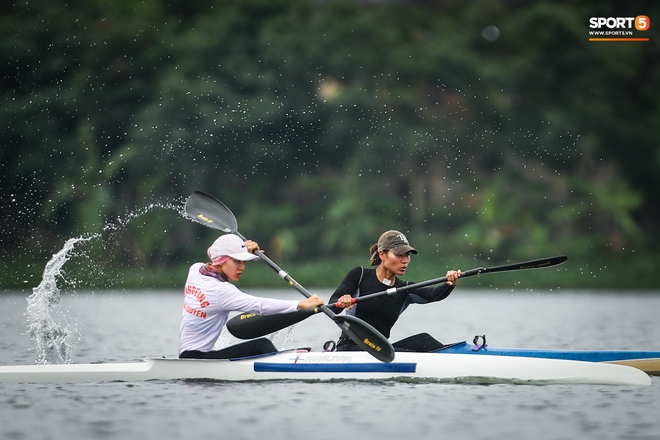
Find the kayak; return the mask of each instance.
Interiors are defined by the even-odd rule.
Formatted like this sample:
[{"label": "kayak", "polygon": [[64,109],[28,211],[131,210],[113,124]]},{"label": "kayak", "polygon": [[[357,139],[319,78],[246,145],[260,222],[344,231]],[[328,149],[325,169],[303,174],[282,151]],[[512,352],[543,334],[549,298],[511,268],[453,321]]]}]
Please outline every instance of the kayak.
[{"label": "kayak", "polygon": [[660,376],[660,351],[636,350],[572,350],[550,349],[508,348],[492,347],[482,344],[469,344],[464,342],[449,345],[435,352],[439,354],[463,354],[493,356],[526,357],[594,362],[604,362],[631,366],[639,369],[650,375]]},{"label": "kayak", "polygon": [[367,352],[318,352],[293,350],[240,359],[218,360],[163,358],[146,358],[141,362],[119,363],[63,364],[0,366],[0,383],[55,383],[162,380],[180,380],[195,379],[227,381],[297,380],[310,381],[345,380],[365,380],[378,381],[387,380],[481,384],[587,384],[610,385],[651,385],[651,376],[636,368],[621,365],[570,360],[489,355],[479,357],[469,354],[397,352],[393,362],[379,362]]}]

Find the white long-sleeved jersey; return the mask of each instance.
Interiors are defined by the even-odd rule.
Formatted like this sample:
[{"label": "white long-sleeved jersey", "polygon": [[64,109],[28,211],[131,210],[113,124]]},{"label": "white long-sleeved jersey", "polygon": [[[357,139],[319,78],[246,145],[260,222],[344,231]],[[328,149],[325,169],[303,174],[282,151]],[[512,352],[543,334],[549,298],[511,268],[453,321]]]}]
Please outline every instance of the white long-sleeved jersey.
[{"label": "white long-sleeved jersey", "polygon": [[260,314],[267,314],[291,312],[297,310],[298,301],[257,297],[244,293],[231,283],[221,281],[212,276],[203,275],[199,270],[205,263],[195,263],[190,267],[184,291],[184,303],[180,327],[179,348],[179,353],[190,350],[208,351],[213,350],[215,344],[221,333],[223,327],[227,322],[230,312],[235,311]]}]

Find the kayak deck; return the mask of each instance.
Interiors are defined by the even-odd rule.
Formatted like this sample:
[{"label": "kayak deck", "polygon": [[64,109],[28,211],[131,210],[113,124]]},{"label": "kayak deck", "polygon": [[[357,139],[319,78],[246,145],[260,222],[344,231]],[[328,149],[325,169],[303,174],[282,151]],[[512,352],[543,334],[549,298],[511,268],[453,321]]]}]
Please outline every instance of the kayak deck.
[{"label": "kayak deck", "polygon": [[477,357],[467,354],[397,353],[394,361],[390,363],[381,363],[365,352],[289,352],[232,360],[211,360],[164,358],[147,358],[142,362],[126,363],[74,364],[15,366],[0,366],[0,382],[50,382],[54,383],[124,381],[201,379],[227,381],[289,380],[412,380],[425,382],[476,383],[637,385],[651,385],[651,378],[641,370],[624,365],[526,357],[492,356]]},{"label": "kayak deck", "polygon": [[630,366],[640,369],[650,375],[660,376],[660,351],[642,350],[572,350],[550,349],[506,348],[474,345],[463,342],[462,343],[452,344],[435,352],[439,354],[465,354],[493,356],[527,357],[594,362],[604,362]]}]

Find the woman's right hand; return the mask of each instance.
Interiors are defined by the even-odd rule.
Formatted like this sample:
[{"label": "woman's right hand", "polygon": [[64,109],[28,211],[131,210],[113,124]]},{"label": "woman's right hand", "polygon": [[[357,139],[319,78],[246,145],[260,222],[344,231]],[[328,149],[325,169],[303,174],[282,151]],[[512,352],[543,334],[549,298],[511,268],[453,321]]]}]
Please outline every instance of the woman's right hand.
[{"label": "woman's right hand", "polygon": [[324,300],[317,295],[315,294],[310,297],[304,300],[301,300],[298,305],[298,309],[311,309],[324,304]]}]

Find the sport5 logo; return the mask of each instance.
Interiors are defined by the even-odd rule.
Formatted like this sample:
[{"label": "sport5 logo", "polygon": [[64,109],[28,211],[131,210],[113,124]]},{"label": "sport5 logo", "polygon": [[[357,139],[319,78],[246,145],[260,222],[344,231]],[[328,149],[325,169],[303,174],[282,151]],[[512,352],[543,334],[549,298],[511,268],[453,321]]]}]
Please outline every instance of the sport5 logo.
[{"label": "sport5 logo", "polygon": [[604,26],[610,29],[630,29],[634,28],[639,31],[647,31],[650,27],[650,18],[645,15],[639,15],[635,17],[591,17],[589,20],[589,27],[593,29],[600,29]]}]

